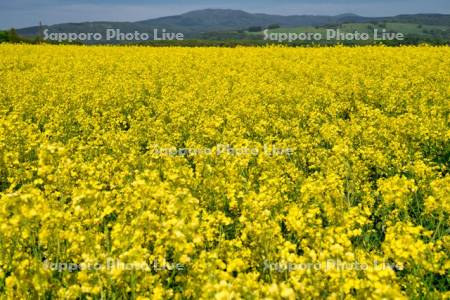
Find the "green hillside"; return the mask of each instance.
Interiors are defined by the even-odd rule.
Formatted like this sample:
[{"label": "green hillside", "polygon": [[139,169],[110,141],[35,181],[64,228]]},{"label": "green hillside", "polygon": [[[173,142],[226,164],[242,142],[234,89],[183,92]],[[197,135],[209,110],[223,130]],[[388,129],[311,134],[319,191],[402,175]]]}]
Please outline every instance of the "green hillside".
[{"label": "green hillside", "polygon": [[[276,43],[280,41],[265,41],[263,32],[265,28],[270,28],[269,33],[319,33],[325,38],[327,29],[339,29],[341,33],[366,33],[373,36],[376,28],[380,34],[383,31],[390,34],[400,33],[404,35],[404,40],[395,40],[384,39],[388,45],[413,44],[425,43],[438,45],[443,44],[450,44],[450,15],[432,14],[401,15],[393,17],[382,17],[372,18],[349,14],[345,14],[334,16],[322,16],[300,15],[286,16],[262,14],[253,14],[242,11],[222,9],[206,9],[178,15],[135,22],[95,22],[69,23],[37,26],[19,29],[13,33],[9,32],[0,35],[0,41],[21,42],[41,42],[45,39],[43,32],[56,33],[98,33],[103,35],[107,29],[115,29],[123,33],[131,33],[136,32],[147,33],[152,38],[147,42],[125,41],[116,41],[103,38],[98,40],[80,41],[75,42],[87,44],[167,44],[168,42],[153,41],[154,30],[168,30],[166,32],[183,33],[185,41],[176,41],[175,44],[186,45],[196,44],[217,45],[259,44]],[[370,38],[363,41],[345,41],[344,44],[363,44],[374,43]],[[322,38],[312,43],[329,45],[337,42]],[[295,44],[311,44],[311,40],[305,40]],[[55,43],[57,39],[47,38],[47,42]]]},{"label": "green hillside", "polygon": [[[408,23],[399,23],[389,22],[385,23],[381,22],[372,22],[370,23],[348,23],[337,25],[334,24],[321,26],[306,26],[277,28],[268,30],[267,33],[294,33],[298,34],[303,33],[320,33],[322,36],[326,36],[327,29],[337,29],[342,33],[355,33],[355,32],[372,34],[376,28],[380,32],[384,30],[390,33],[401,33],[405,36],[405,40],[418,40],[426,42],[437,41],[450,41],[450,26],[434,25],[427,25]],[[257,32],[245,31],[246,34],[256,39],[263,39],[264,35],[264,31],[262,30]]]},{"label": "green hillside", "polygon": [[[371,23],[348,23],[348,24],[324,26],[307,26],[288,28],[269,29],[269,33],[297,33],[312,32],[325,33],[327,29],[334,29],[339,28],[343,32],[356,32],[354,31],[369,33],[376,29],[380,30],[385,29],[390,32],[397,32],[407,34],[414,34],[431,36],[436,33],[449,34],[450,32],[450,27],[433,25],[425,25],[406,23],[383,23],[383,25]],[[254,35],[262,35],[262,32],[247,32],[247,34]]]}]

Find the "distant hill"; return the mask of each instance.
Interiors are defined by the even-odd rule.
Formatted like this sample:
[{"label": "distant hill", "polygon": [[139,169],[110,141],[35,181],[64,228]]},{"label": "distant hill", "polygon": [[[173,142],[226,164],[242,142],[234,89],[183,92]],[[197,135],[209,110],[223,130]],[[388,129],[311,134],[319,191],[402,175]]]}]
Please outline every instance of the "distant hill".
[{"label": "distant hill", "polygon": [[375,20],[388,22],[403,23],[412,23],[426,25],[430,25],[443,26],[450,27],[450,15],[442,14],[417,14],[413,15],[400,15],[393,17],[374,18]]},{"label": "distant hill", "polygon": [[[287,16],[263,14],[252,14],[241,10],[219,9],[205,9],[189,12],[179,15],[158,18],[135,22],[96,22],[66,23],[47,26],[43,26],[42,29],[48,28],[51,32],[73,32],[77,33],[82,32],[101,32],[108,28],[119,29],[124,32],[131,32],[135,30],[143,32],[151,32],[154,28],[165,29],[174,32],[182,32],[188,37],[197,37],[199,34],[208,32],[229,31],[244,29],[253,26],[267,26],[273,24],[277,24],[284,27],[305,26],[310,26],[330,24],[336,24],[344,22],[362,22],[369,19],[368,18],[347,14],[335,16],[315,16],[311,15],[291,16]],[[35,36],[39,34],[41,27],[35,26],[16,30],[21,36]]]},{"label": "distant hill", "polygon": [[187,32],[193,32],[198,33],[216,31],[227,31],[243,29],[253,26],[268,26],[272,24],[277,24],[284,27],[301,26],[309,26],[340,23],[346,21],[364,21],[366,18],[355,15],[322,16],[302,15],[287,16],[263,14],[253,14],[238,10],[212,9],[207,9],[190,12],[176,16],[172,16],[138,22],[135,24],[153,27],[160,27]]},{"label": "distant hill", "polygon": [[137,31],[151,33],[155,29],[165,29],[171,32],[180,32],[184,34],[186,39],[200,39],[205,36],[211,36],[211,33],[221,33],[213,36],[222,36],[220,35],[232,36],[253,27],[260,27],[264,28],[275,24],[280,27],[289,28],[307,26],[314,26],[339,25],[349,23],[374,23],[378,22],[403,23],[408,23],[424,25],[436,25],[450,28],[450,15],[433,14],[402,15],[391,17],[379,17],[375,18],[358,16],[354,14],[344,14],[333,16],[299,15],[286,16],[254,13],[249,13],[241,10],[219,9],[205,9],[185,13],[180,15],[170,16],[135,22],[98,22],[66,23],[40,27],[38,26],[19,29],[16,31],[20,36],[29,37],[34,37],[39,35],[42,30],[47,29],[51,32],[56,33],[66,33],[97,32],[101,33],[110,28],[118,29],[122,32],[132,32]]}]

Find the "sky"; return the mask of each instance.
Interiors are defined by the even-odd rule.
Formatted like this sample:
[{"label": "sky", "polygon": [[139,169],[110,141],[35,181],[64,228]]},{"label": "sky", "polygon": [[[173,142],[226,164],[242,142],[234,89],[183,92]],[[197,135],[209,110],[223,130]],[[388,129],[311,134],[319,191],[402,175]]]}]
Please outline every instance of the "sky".
[{"label": "sky", "polygon": [[100,21],[136,21],[171,15],[175,15],[198,9],[213,8],[239,9],[254,13],[263,13],[285,15],[300,15],[304,14],[323,15],[335,15],[345,13],[353,13],[365,16],[389,16],[401,14],[426,13],[437,13],[450,14],[450,0],[296,0],[246,0],[211,1],[201,0],[194,1],[180,0],[131,0],[125,1],[111,0],[0,0],[0,28],[4,29],[11,28],[20,28],[37,25],[41,22],[46,25],[69,22]]}]

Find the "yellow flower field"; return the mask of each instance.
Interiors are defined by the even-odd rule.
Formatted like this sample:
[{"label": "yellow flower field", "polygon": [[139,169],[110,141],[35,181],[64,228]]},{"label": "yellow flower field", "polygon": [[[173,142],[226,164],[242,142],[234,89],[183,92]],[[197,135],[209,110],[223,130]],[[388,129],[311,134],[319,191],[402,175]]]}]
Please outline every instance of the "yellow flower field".
[{"label": "yellow flower field", "polygon": [[0,45],[0,299],[428,299],[450,298],[450,256],[450,47],[392,47],[316,48],[263,47],[259,48],[187,48],[48,46]]}]

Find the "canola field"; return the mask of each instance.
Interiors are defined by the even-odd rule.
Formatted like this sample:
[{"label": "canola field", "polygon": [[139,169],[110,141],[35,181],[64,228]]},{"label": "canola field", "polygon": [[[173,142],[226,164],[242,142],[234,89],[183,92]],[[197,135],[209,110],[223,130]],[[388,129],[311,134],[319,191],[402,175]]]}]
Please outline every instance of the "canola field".
[{"label": "canola field", "polygon": [[181,48],[0,45],[0,299],[448,299],[450,258],[450,48],[424,46],[391,48],[379,46],[364,47],[304,48],[271,47],[251,48]]}]

